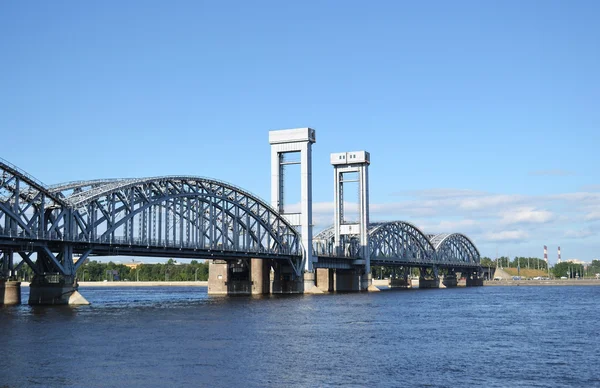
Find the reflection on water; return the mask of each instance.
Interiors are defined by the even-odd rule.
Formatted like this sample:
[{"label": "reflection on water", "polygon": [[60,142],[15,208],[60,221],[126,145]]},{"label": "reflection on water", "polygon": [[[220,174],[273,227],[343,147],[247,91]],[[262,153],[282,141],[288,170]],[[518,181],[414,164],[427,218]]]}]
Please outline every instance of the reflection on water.
[{"label": "reflection on water", "polygon": [[[600,287],[498,287],[462,289],[394,291],[370,294],[304,295],[254,297],[210,297],[199,287],[83,288],[79,291],[91,302],[92,306],[16,306],[0,308],[0,329],[5,357],[0,358],[1,382],[10,387],[33,386],[79,387],[110,386],[331,386],[464,386],[515,387],[600,386],[597,364],[600,360],[600,340],[596,330],[600,312],[595,307]],[[29,297],[24,287],[23,301]]]}]

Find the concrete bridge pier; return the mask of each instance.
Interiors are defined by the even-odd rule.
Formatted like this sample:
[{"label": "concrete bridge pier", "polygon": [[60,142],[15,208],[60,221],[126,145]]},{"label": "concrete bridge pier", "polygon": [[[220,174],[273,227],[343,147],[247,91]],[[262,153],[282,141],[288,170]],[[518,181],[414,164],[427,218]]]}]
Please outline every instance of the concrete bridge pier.
[{"label": "concrete bridge pier", "polygon": [[479,277],[477,272],[472,272],[468,273],[465,273],[466,277],[466,286],[469,287],[474,287],[483,286],[483,281],[484,281],[483,277]]},{"label": "concrete bridge pier", "polygon": [[419,289],[424,289],[439,288],[440,281],[435,268],[433,269],[421,268],[420,270],[419,285]]},{"label": "concrete bridge pier", "polygon": [[21,293],[20,282],[14,280],[13,251],[0,251],[0,305],[12,305],[21,304]]},{"label": "concrete bridge pier", "polygon": [[316,285],[317,275],[316,271],[312,272],[304,272],[303,277],[303,292],[306,294],[321,294],[325,292]]},{"label": "concrete bridge pier", "polygon": [[335,269],[319,268],[315,271],[316,277],[316,287],[323,292],[348,292],[371,291],[380,291],[378,288],[372,285],[372,278],[370,274],[366,274],[358,269]]},{"label": "concrete bridge pier", "polygon": [[442,282],[443,287],[448,288],[452,288],[457,287],[458,283],[458,279],[456,275],[456,273],[448,273],[443,277]]},{"label": "concrete bridge pier", "polygon": [[381,291],[380,289],[373,285],[372,276],[372,275],[369,270],[368,274],[364,272],[361,276],[361,291],[377,292]]},{"label": "concrete bridge pier", "polygon": [[400,274],[397,274],[396,268],[394,267],[390,278],[388,284],[389,288],[402,288],[406,289],[412,287],[412,283],[409,279],[409,268],[403,268],[400,270]]},{"label": "concrete bridge pier", "polygon": [[334,270],[326,268],[317,268],[315,272],[316,274],[316,285],[321,291],[326,292],[334,292]]},{"label": "concrete bridge pier", "polygon": [[360,274],[357,270],[351,269],[344,270],[342,269],[336,269],[334,275],[334,291],[339,292],[353,292],[360,291],[360,283],[361,278]]},{"label": "concrete bridge pier", "polygon": [[292,294],[303,293],[304,287],[304,278],[296,276],[294,270],[291,266],[274,260],[273,266],[273,270],[271,273],[271,293],[276,294]]},{"label": "concrete bridge pier", "polygon": [[251,294],[256,295],[268,295],[270,292],[270,270],[271,266],[269,260],[258,259],[252,258],[250,268]]},{"label": "concrete bridge pier", "polygon": [[439,288],[439,280],[440,279],[436,278],[431,279],[431,278],[420,277],[419,280],[419,289],[426,289]]},{"label": "concrete bridge pier", "polygon": [[398,277],[391,277],[389,280],[388,284],[389,288],[401,288],[405,289],[413,287],[407,275],[404,276]]},{"label": "concrete bridge pier", "polygon": [[228,266],[226,260],[209,260],[209,265],[208,295],[227,295],[228,270]]},{"label": "concrete bridge pier", "polygon": [[30,292],[28,304],[31,305],[87,305],[91,304],[78,292],[78,284],[76,280],[73,276],[64,276],[58,273],[50,273],[52,274],[34,275],[30,285]]},{"label": "concrete bridge pier", "polygon": [[0,282],[0,305],[16,305],[21,304],[21,282],[1,279]]},{"label": "concrete bridge pier", "polygon": [[253,258],[249,260],[243,259],[219,260],[213,260],[209,262],[209,270],[208,295],[261,295],[270,293],[270,261],[268,260]]}]

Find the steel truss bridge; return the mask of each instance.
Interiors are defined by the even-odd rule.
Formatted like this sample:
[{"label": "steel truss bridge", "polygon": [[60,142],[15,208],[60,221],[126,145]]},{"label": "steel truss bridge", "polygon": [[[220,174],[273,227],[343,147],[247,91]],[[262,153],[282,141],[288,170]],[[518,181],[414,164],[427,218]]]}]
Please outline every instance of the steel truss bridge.
[{"label": "steel truss bridge", "polygon": [[[445,268],[460,271],[460,269],[478,269],[480,265],[480,254],[474,243],[465,235],[458,233],[447,233],[434,235],[425,233],[411,223],[403,221],[369,223],[369,245],[368,249],[371,265],[390,266]],[[359,251],[358,241],[348,244],[344,249],[343,257],[334,255],[335,235],[334,227],[332,226],[318,233],[313,239],[315,255],[319,257],[319,262],[315,264],[316,267],[325,266],[339,268],[350,268],[353,264],[348,258],[356,257],[355,252]]]},{"label": "steel truss bridge", "polygon": [[[190,176],[170,176],[135,179],[109,179],[71,182],[50,186],[46,185],[12,164],[0,158],[0,277],[5,279],[26,263],[38,275],[59,274],[67,278],[74,278],[76,271],[89,255],[121,255],[213,259],[243,259],[257,258],[283,262],[292,267],[297,277],[302,275],[305,257],[300,234],[282,215],[256,196],[234,185],[213,179]],[[427,235],[408,222],[395,221],[369,224],[369,251],[371,265],[441,268],[476,271],[480,266],[480,254],[471,240],[462,234]],[[341,257],[333,255],[334,237],[333,228],[328,228],[314,237],[312,250],[317,259],[314,268],[355,268],[365,262],[357,256],[357,244],[349,244]],[[74,263],[73,254],[82,256]],[[20,256],[20,263],[13,262],[15,256]]]},{"label": "steel truss bridge", "polygon": [[[65,277],[74,277],[77,269],[89,255],[125,255],[216,259],[220,258],[235,259],[260,258],[287,262],[299,276],[303,267],[303,250],[299,233],[279,214],[266,203],[243,189],[218,180],[189,176],[171,176],[136,179],[121,179],[80,181],[48,186],[5,160],[0,160],[0,247],[2,262],[0,278],[5,278],[26,263],[39,275],[58,273]],[[21,257],[20,263],[13,262],[14,253]],[[73,254],[78,254],[82,257],[74,264]]]}]

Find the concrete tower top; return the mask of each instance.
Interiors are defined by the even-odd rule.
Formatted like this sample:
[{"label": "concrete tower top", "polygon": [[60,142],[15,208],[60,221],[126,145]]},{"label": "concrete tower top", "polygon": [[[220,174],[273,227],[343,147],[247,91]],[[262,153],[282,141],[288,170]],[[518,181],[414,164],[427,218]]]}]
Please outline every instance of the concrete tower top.
[{"label": "concrete tower top", "polygon": [[369,152],[365,151],[355,151],[353,152],[332,153],[330,156],[330,160],[332,165],[345,165],[363,163],[370,164],[370,156]]},{"label": "concrete tower top", "polygon": [[298,128],[296,129],[290,129],[269,131],[269,143],[274,144],[296,142],[306,142],[315,143],[316,139],[315,130],[311,128]]}]

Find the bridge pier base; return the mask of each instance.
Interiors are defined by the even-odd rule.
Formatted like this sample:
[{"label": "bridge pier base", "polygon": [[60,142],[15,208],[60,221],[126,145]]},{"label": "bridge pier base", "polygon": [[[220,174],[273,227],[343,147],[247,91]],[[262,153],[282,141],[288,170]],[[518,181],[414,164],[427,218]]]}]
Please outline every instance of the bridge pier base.
[{"label": "bridge pier base", "polygon": [[29,305],[87,305],[91,304],[78,292],[78,283],[71,277],[60,277],[60,274],[43,276],[37,275],[34,276],[30,285]]},{"label": "bridge pier base", "polygon": [[466,279],[466,287],[477,287],[482,286],[484,285],[483,278],[479,278],[475,276],[471,277],[472,276],[468,276]]},{"label": "bridge pier base", "polygon": [[381,291],[380,289],[373,285],[372,280],[372,275],[371,273],[365,274],[367,273],[363,273],[361,276],[361,291],[377,292]]},{"label": "bridge pier base", "polygon": [[252,258],[250,264],[251,286],[252,284],[251,293],[254,295],[268,295],[270,292],[270,266],[268,260],[258,259]]},{"label": "bridge pier base", "polygon": [[[268,271],[262,268],[268,264],[259,259],[250,259],[250,263],[245,260],[213,260],[209,262],[209,268],[208,295],[244,295],[268,293]],[[254,271],[252,271],[252,265],[255,260],[256,262]]]},{"label": "bridge pier base", "polygon": [[405,277],[401,278],[390,278],[389,281],[389,288],[402,288],[404,289],[411,288],[411,282]]},{"label": "bridge pier base", "polygon": [[317,287],[316,284],[316,272],[306,272],[303,274],[304,280],[303,285],[303,289],[305,294],[320,294],[324,293],[324,291]]},{"label": "bridge pier base", "polygon": [[419,280],[419,289],[428,289],[439,288],[439,278],[428,279],[426,278],[420,277]]},{"label": "bridge pier base", "polygon": [[276,294],[291,294],[302,293],[304,288],[304,283],[302,278],[296,277],[293,268],[288,265],[284,265],[279,262],[273,262],[273,272],[271,272],[271,293]]},{"label": "bridge pier base", "polygon": [[21,304],[21,282],[16,281],[4,280],[0,280],[0,305],[16,305]]},{"label": "bridge pier base", "polygon": [[360,291],[360,280],[361,276],[357,270],[348,270],[336,269],[334,275],[334,291],[339,292],[347,292]]},{"label": "bridge pier base", "polygon": [[458,283],[458,280],[456,274],[451,274],[453,275],[448,274],[450,275],[445,275],[442,280],[442,284],[444,288],[452,288],[457,287]]},{"label": "bridge pier base", "polygon": [[228,281],[228,266],[226,261],[222,260],[210,260],[209,265],[208,295],[227,295],[228,293],[227,285]]},{"label": "bridge pier base", "polygon": [[334,270],[326,268],[317,268],[315,272],[316,272],[316,285],[321,291],[326,292],[334,292]]}]

